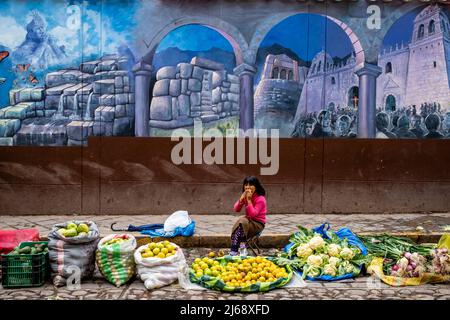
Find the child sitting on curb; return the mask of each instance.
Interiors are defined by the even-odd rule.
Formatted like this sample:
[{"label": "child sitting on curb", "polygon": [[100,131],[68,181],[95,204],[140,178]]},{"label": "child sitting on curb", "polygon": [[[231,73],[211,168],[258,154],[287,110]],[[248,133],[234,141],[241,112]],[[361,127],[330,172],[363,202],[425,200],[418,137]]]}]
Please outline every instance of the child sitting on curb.
[{"label": "child sitting on curb", "polygon": [[230,255],[237,255],[241,243],[246,241],[261,232],[265,228],[267,208],[265,196],[265,191],[258,179],[253,176],[247,176],[244,180],[242,190],[243,192],[241,196],[234,206],[234,212],[240,212],[245,205],[245,216],[239,218],[232,228],[231,241],[231,246]]}]

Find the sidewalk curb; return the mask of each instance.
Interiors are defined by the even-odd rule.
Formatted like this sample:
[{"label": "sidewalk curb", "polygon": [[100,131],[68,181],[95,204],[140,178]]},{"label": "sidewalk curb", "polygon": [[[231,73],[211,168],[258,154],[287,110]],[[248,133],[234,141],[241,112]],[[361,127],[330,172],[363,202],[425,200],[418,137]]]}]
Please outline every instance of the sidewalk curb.
[{"label": "sidewalk curb", "polygon": [[[208,247],[215,248],[226,248],[230,246],[230,235],[228,234],[207,235],[203,236],[182,237],[180,236],[172,238],[167,238],[159,237],[153,238],[133,232],[128,233],[135,235],[137,242],[137,246],[141,246],[152,242],[156,242],[166,240],[170,241],[184,248]],[[290,234],[265,234],[260,237],[259,242],[259,246],[262,248],[282,248],[289,242]],[[426,234],[416,233],[391,233],[391,235],[396,236],[406,237],[411,239],[418,243],[437,243],[443,234],[444,233],[430,233]],[[359,233],[356,235],[367,236],[379,235],[383,233],[375,233],[371,232],[369,233]],[[45,241],[49,240],[46,236],[41,238],[41,240]]]},{"label": "sidewalk curb", "polygon": [[[230,235],[226,234],[217,234],[219,235],[209,236],[177,237],[169,239],[165,238],[152,238],[140,235],[136,237],[139,246],[152,242],[156,242],[166,240],[173,242],[182,247],[190,248],[195,247],[200,247],[225,248],[230,246]],[[259,240],[259,246],[262,248],[282,248],[289,242],[290,234],[267,234],[261,236]],[[437,243],[441,237],[443,233],[422,234],[402,233],[393,233],[392,235],[397,236],[406,237],[411,239],[418,243]],[[357,235],[366,236],[380,235],[376,233],[360,233]]]}]

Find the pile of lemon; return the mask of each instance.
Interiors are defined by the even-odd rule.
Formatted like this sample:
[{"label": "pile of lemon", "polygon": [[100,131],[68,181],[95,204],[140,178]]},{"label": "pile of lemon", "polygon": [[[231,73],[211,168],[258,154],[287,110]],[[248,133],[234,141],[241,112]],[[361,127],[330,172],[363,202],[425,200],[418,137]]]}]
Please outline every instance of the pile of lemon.
[{"label": "pile of lemon", "polygon": [[220,278],[227,286],[234,287],[243,287],[258,283],[259,282],[274,282],[279,278],[288,277],[288,273],[284,267],[280,267],[263,257],[251,257],[240,260],[226,262],[223,266],[219,261],[205,257],[204,259],[196,258],[191,267],[194,273],[198,278],[204,275]]},{"label": "pile of lemon", "polygon": [[175,254],[176,252],[176,247],[168,241],[166,239],[165,241],[154,243],[156,242],[153,242],[147,245],[147,246],[141,253],[142,258],[151,258],[149,257],[161,258],[161,259],[169,257]]}]

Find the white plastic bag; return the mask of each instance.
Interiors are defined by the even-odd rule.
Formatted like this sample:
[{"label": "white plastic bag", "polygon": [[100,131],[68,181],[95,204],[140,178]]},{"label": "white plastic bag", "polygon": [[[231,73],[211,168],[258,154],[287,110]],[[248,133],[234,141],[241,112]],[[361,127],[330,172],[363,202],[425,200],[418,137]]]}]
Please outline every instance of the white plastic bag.
[{"label": "white plastic bag", "polygon": [[181,227],[183,228],[187,226],[191,223],[191,220],[189,216],[187,211],[181,210],[180,210],[173,213],[165,220],[164,225],[164,231],[166,232],[170,232],[174,231],[176,227]]},{"label": "white plastic bag", "polygon": [[191,282],[189,278],[189,267],[187,264],[183,264],[185,265],[180,266],[178,281],[180,286],[184,289],[187,290],[207,290],[206,288],[199,285]]},{"label": "white plastic bag", "polygon": [[182,249],[172,242],[171,244],[175,247],[176,253],[173,255],[166,258],[159,258],[153,257],[143,258],[141,254],[149,245],[149,244],[140,247],[134,252],[134,257],[136,264],[138,277],[144,282],[144,286],[149,290],[162,287],[171,284],[179,278],[179,272],[181,267],[186,264],[186,261]]},{"label": "white plastic bag", "polygon": [[281,288],[299,288],[306,287],[307,285],[307,284],[302,278],[302,277],[297,274],[294,270],[292,278],[290,282]]}]

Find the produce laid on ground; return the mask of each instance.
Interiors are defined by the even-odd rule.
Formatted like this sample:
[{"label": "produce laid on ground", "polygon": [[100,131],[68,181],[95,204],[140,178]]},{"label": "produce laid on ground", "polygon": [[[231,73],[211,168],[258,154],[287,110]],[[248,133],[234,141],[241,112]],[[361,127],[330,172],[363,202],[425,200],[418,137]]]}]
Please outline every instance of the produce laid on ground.
[{"label": "produce laid on ground", "polygon": [[211,251],[208,253],[208,257],[213,258],[218,257],[222,257],[226,254],[225,253],[221,248],[217,253],[215,251]]},{"label": "produce laid on ground", "polygon": [[140,247],[135,251],[134,256],[135,261],[139,278],[144,282],[144,286],[148,289],[153,289],[168,285],[172,283],[178,279],[180,270],[184,267],[186,267],[186,261],[182,249],[177,245],[166,240],[161,242],[152,242]]},{"label": "produce laid on ground", "polygon": [[291,235],[290,240],[283,252],[274,257],[228,256],[223,250],[211,251],[204,258],[197,258],[188,267],[182,249],[174,243],[167,241],[151,242],[136,249],[136,240],[132,234],[111,234],[100,240],[97,226],[91,221],[71,221],[55,225],[48,236],[49,242],[22,242],[9,253],[2,255],[3,287],[8,288],[34,286],[42,285],[48,277],[49,263],[53,278],[53,283],[57,286],[64,285],[75,270],[81,270],[81,279],[92,277],[96,262],[101,273],[110,282],[118,287],[130,281],[136,272],[148,290],[168,285],[178,280],[183,288],[189,290],[189,285],[228,292],[255,292],[266,291],[284,286],[293,280],[294,270],[301,274],[302,279],[331,281],[349,278],[359,275],[364,264],[370,274],[393,286],[416,285],[427,283],[439,283],[450,281],[450,234],[444,234],[438,244],[419,244],[408,238],[385,234],[376,236],[356,236],[347,228],[342,228],[335,232],[330,230],[329,223],[310,229],[298,226],[298,231]]},{"label": "produce laid on ground", "polygon": [[386,283],[394,286],[413,285],[417,285],[425,283],[433,283],[444,282],[450,280],[450,257],[448,248],[437,248],[437,244],[417,244],[408,238],[392,236],[386,234],[381,236],[361,237],[373,258],[368,268],[368,272],[376,276]]},{"label": "produce laid on ground", "polygon": [[191,282],[199,284],[207,288],[212,289],[231,292],[250,292],[267,291],[286,284],[292,279],[292,269],[288,266],[279,266],[269,257],[251,257],[225,256],[214,259],[207,257],[195,259],[189,271],[189,275]]},{"label": "produce laid on ground", "polygon": [[108,281],[118,287],[126,283],[133,277],[135,270],[134,252],[136,247],[136,238],[130,234],[112,234],[105,237],[99,241],[95,257],[100,272]]},{"label": "produce laid on ground", "polygon": [[432,259],[432,263],[428,271],[438,274],[446,275],[450,275],[450,258],[449,249],[445,248],[441,248],[439,249],[435,249],[431,254]]},{"label": "produce laid on ground", "polygon": [[407,253],[411,254],[415,253],[426,258],[430,257],[432,249],[436,248],[436,244],[418,244],[408,238],[389,235],[386,234],[378,236],[362,236],[360,237],[372,257],[380,257],[384,259],[384,272],[386,273],[390,272],[393,266]]},{"label": "produce laid on ground", "polygon": [[66,237],[86,237],[90,230],[89,226],[85,223],[81,223],[77,224],[73,222],[70,222],[64,227],[58,229],[58,233],[63,236]]},{"label": "produce laid on ground", "polygon": [[342,229],[335,233],[327,230],[325,224],[317,228],[310,230],[301,226],[298,226],[299,231],[290,236],[290,242],[285,248],[285,253],[280,254],[275,260],[280,264],[285,265],[289,265],[301,273],[303,279],[314,280],[338,280],[351,277],[356,276],[360,273],[362,265],[368,261],[365,248],[356,236],[346,228]]},{"label": "produce laid on ground", "polygon": [[99,231],[95,223],[91,221],[71,221],[54,225],[52,231],[48,234],[49,241],[48,246],[50,263],[53,279],[54,286],[62,286],[66,284],[67,278],[73,276],[74,270],[80,270],[80,276],[82,280],[88,278],[92,278],[95,268],[95,253],[99,239]]}]

